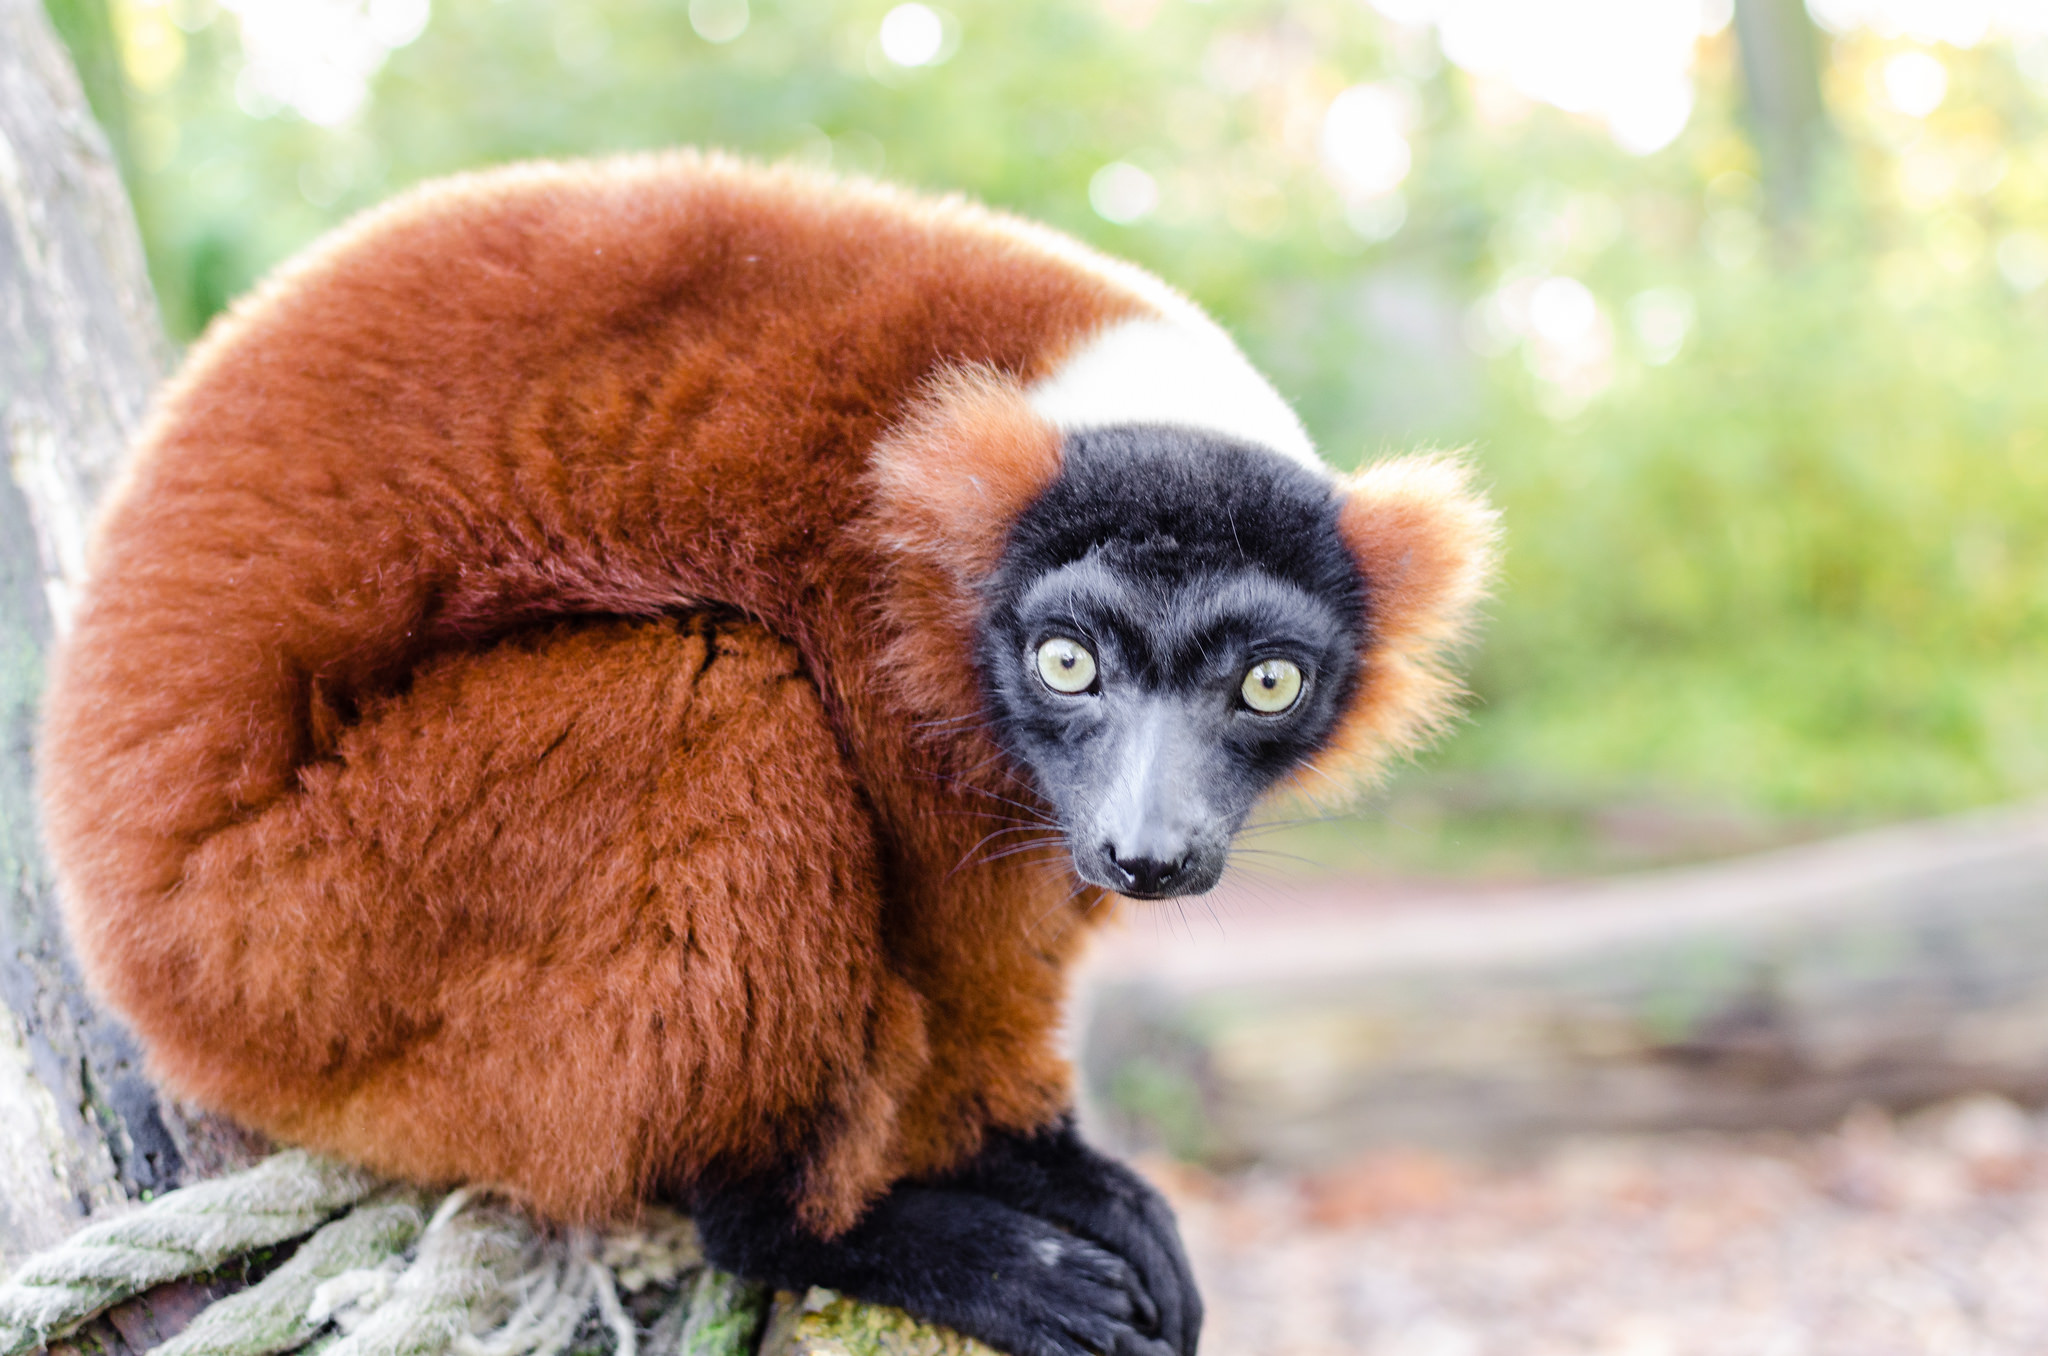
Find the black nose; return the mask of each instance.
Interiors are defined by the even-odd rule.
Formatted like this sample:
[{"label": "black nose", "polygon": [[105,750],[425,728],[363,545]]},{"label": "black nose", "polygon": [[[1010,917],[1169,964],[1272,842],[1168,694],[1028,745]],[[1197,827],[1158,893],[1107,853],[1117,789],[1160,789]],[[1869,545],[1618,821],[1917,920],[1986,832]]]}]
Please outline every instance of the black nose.
[{"label": "black nose", "polygon": [[1120,857],[1114,844],[1105,844],[1105,853],[1114,872],[1122,878],[1122,889],[1127,893],[1138,895],[1158,895],[1168,893],[1186,876],[1192,860],[1192,853],[1170,860],[1163,860],[1150,857]]}]

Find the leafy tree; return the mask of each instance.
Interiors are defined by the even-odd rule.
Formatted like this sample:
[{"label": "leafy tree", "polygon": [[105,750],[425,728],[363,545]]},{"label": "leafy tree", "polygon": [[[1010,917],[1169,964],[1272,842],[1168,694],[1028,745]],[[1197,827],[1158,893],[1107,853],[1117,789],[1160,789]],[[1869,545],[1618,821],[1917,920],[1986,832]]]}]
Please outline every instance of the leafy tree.
[{"label": "leafy tree", "polygon": [[[1647,796],[1833,818],[1936,810],[2048,790],[2048,455],[2044,100],[2037,48],[1992,36],[1965,49],[1847,30],[1816,45],[1837,154],[1818,158],[1788,142],[1759,157],[1757,126],[1819,126],[1814,108],[1763,109],[1754,52],[1747,86],[1733,25],[1698,40],[1695,109],[1677,138],[1645,155],[1623,151],[1598,119],[1562,112],[1446,60],[1430,28],[1393,22],[1355,0],[952,0],[945,9],[869,0],[438,0],[422,30],[406,0],[361,0],[381,44],[351,49],[360,88],[279,77],[260,0],[112,0],[131,177],[172,330],[187,337],[269,266],[351,212],[425,177],[509,160],[701,144],[958,191],[1046,220],[1156,269],[1214,309],[1282,386],[1339,464],[1419,442],[1471,446],[1504,507],[1510,537],[1505,576],[1478,662],[1473,723],[1410,787],[1456,778],[1589,803]],[[1770,249],[1766,227],[1797,197],[1803,248]],[[1333,145],[1341,94],[1370,137]],[[902,8],[924,28],[884,41]]]}]

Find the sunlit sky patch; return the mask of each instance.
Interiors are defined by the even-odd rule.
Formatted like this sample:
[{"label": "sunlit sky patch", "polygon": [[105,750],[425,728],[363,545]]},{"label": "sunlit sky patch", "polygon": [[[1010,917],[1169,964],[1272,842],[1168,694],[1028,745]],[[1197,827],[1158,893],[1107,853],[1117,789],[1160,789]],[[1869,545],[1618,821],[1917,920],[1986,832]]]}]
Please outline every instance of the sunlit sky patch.
[{"label": "sunlit sky patch", "polygon": [[[1694,104],[1692,73],[1697,38],[1720,31],[1732,20],[1733,0],[1370,0],[1375,9],[1395,22],[1434,28],[1447,59],[1474,75],[1501,82],[1528,98],[1603,120],[1618,145],[1640,155],[1660,149],[1682,133]],[[1816,22],[1836,33],[1868,28],[1885,37],[1968,48],[1995,37],[2048,36],[2048,0],[1807,0]],[[1941,103],[1946,75],[1933,57],[1906,55],[1887,70],[1884,83],[1888,102],[1919,117]]]},{"label": "sunlit sky patch", "polygon": [[424,29],[430,14],[429,0],[223,0],[224,6],[237,16],[247,63],[237,84],[237,98],[244,110],[260,116],[287,105],[315,124],[334,127],[350,118],[362,105],[370,81],[392,50],[410,44]]},{"label": "sunlit sky patch", "polygon": [[[1602,120],[1619,146],[1642,155],[1661,149],[1683,132],[1694,103],[1692,71],[1698,39],[1729,24],[1733,0],[1369,0],[1375,9],[1397,23],[1433,30],[1447,59],[1470,73],[1539,102]],[[319,125],[335,125],[352,117],[389,52],[412,41],[426,24],[431,0],[219,0],[238,19],[248,63],[239,92],[244,108],[259,115],[286,106]],[[2048,0],[1807,0],[1815,20],[1835,33],[1866,28],[1888,37],[1965,47],[1996,37],[2048,37]],[[1361,86],[1332,109],[1322,146],[1326,166],[1351,199],[1370,199],[1388,193],[1404,174],[1405,128]],[[942,13],[923,3],[903,3],[886,12],[878,36],[882,53],[899,68],[942,61],[950,39]],[[687,10],[692,27],[709,42],[731,42],[748,28],[748,0],[693,0]],[[1924,63],[1908,63],[1886,73],[1886,94],[1904,112],[1940,99],[1933,86],[1940,73]]]},{"label": "sunlit sky patch", "polygon": [[1831,31],[1844,32],[1859,28],[1869,28],[1881,36],[1969,48],[1995,36],[2013,37],[2048,34],[2048,0],[1808,0],[1808,8],[1817,22]]},{"label": "sunlit sky patch", "polygon": [[1683,131],[1695,101],[1691,75],[1697,39],[1726,27],[1732,12],[1732,0],[1552,0],[1538,5],[1525,0],[1371,0],[1377,10],[1397,23],[1434,26],[1447,59],[1474,75],[1503,82],[1529,98],[1603,120],[1617,144],[1632,153],[1647,154],[1667,145]]}]

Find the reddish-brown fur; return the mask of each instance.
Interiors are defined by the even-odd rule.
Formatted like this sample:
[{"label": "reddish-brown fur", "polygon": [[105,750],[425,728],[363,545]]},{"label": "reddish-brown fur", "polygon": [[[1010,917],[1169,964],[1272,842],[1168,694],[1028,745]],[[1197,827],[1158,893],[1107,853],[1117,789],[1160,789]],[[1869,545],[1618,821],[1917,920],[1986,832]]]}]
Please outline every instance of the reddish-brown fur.
[{"label": "reddish-brown fur", "polygon": [[[890,1180],[957,1164],[990,1128],[1043,1125],[1069,1100],[1055,1041],[1066,964],[1100,897],[1014,860],[963,867],[999,801],[1024,794],[980,730],[969,647],[977,583],[997,559],[1007,525],[1059,471],[1059,440],[1020,396],[1086,334],[1147,304],[979,210],[682,155],[588,166],[526,168],[435,186],[369,217],[282,274],[211,333],[162,405],[100,527],[87,595],[53,676],[44,743],[46,816],[76,942],[93,979],[136,1025],[168,1085],[270,1132],[418,1180],[494,1182],[561,1220],[604,1219],[696,1174],[801,1162],[804,1218],[821,1231],[843,1229]],[[1485,525],[1456,489],[1363,507],[1366,480],[1342,520],[1372,587],[1377,647],[1338,757],[1404,741],[1442,705],[1429,655],[1468,604]]]}]

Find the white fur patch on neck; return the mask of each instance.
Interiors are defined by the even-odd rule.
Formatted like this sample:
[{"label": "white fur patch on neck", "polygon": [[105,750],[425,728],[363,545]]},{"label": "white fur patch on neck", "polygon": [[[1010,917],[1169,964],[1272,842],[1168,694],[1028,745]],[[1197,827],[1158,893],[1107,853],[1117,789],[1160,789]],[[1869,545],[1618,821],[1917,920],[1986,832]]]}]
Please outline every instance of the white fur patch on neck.
[{"label": "white fur patch on neck", "polygon": [[1219,328],[1200,315],[1134,319],[1109,326],[1085,342],[1050,375],[1027,389],[1026,398],[1034,410],[1064,433],[1115,425],[1162,424],[1210,431],[1267,448],[1326,475],[1330,474],[1295,413]]}]

